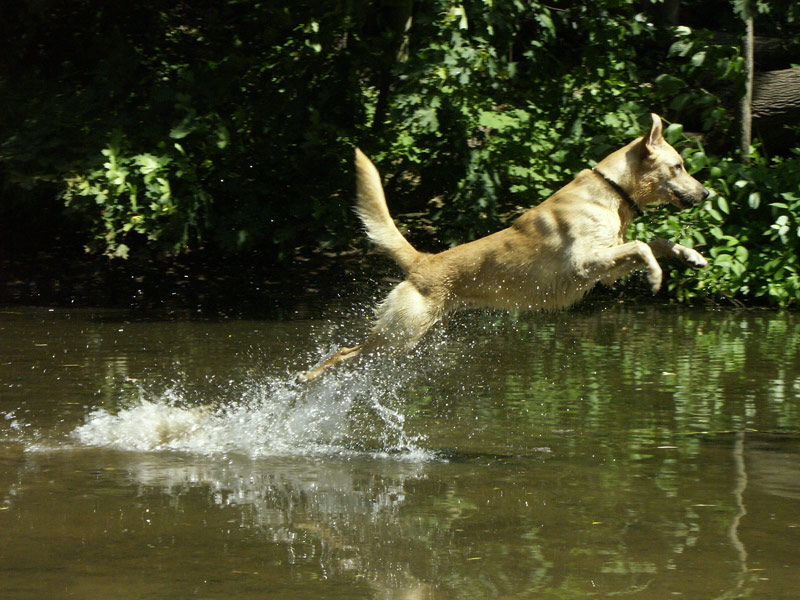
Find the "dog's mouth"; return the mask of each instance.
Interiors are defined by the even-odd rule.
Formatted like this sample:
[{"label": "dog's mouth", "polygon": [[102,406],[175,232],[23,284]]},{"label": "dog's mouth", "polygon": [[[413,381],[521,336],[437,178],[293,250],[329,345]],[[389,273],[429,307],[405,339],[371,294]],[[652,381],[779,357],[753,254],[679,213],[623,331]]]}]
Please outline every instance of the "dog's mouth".
[{"label": "dog's mouth", "polygon": [[707,198],[710,192],[705,188],[703,188],[699,195],[688,193],[673,186],[669,186],[669,190],[676,201],[675,203],[679,208],[686,209],[697,206]]}]

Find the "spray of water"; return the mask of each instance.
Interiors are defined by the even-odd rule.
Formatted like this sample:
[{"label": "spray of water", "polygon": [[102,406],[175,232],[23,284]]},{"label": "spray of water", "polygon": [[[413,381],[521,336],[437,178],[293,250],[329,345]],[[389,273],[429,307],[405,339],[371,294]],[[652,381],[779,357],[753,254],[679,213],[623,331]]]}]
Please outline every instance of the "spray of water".
[{"label": "spray of water", "polygon": [[81,445],[140,451],[172,450],[207,455],[235,454],[255,457],[270,456],[372,454],[410,460],[430,460],[434,454],[423,448],[424,436],[407,433],[403,407],[403,392],[413,375],[408,369],[386,368],[387,359],[375,359],[383,368],[362,361],[358,369],[343,370],[311,384],[296,384],[288,377],[247,378],[241,382],[230,382],[198,403],[176,383],[160,390],[139,388],[138,395],[113,411],[103,408],[92,411],[72,435]]}]

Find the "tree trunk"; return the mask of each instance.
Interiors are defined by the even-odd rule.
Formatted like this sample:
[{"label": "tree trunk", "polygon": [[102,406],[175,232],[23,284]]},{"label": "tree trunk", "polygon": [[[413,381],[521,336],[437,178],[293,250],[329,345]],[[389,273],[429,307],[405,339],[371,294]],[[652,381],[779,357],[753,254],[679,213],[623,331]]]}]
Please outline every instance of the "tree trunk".
[{"label": "tree trunk", "polygon": [[383,127],[389,104],[389,96],[393,78],[393,68],[396,62],[405,62],[408,58],[410,38],[410,31],[413,21],[413,0],[394,0],[383,3],[383,9],[386,14],[387,28],[385,32],[386,37],[381,68],[381,74],[378,86],[378,96],[374,118],[372,125],[373,131],[380,131]]},{"label": "tree trunk", "polygon": [[800,122],[800,66],[788,69],[759,73],[755,76],[753,89],[752,106],[752,115],[754,119],[767,119],[791,123]]},{"label": "tree trunk", "polygon": [[749,154],[752,140],[752,106],[754,67],[753,55],[754,35],[754,29],[753,16],[745,17],[746,29],[744,43],[745,75],[746,79],[745,84],[745,92],[741,102],[741,129],[740,148],[743,159],[746,161]]},{"label": "tree trunk", "polygon": [[[774,70],[788,67],[792,62],[796,62],[796,56],[791,50],[791,45],[784,39],[773,37],[755,35],[753,43],[754,55],[754,65],[756,70]],[[728,46],[742,44],[742,36],[716,31],[713,36],[713,43]]]},{"label": "tree trunk", "polygon": [[796,134],[786,126],[800,123],[800,67],[759,73],[755,76],[752,103],[753,130],[762,141],[766,150],[772,153],[782,153],[798,144]]}]

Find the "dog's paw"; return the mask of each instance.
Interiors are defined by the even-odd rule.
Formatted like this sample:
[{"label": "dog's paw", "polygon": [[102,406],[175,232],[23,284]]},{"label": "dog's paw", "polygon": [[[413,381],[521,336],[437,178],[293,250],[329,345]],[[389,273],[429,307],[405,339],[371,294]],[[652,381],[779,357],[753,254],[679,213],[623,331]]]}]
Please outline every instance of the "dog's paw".
[{"label": "dog's paw", "polygon": [[651,268],[648,272],[647,278],[651,288],[652,293],[655,294],[659,291],[662,281],[662,272],[660,268],[656,269]]},{"label": "dog's paw", "polygon": [[700,253],[693,249],[684,247],[681,251],[681,258],[688,264],[698,268],[704,268],[708,266],[708,262]]}]

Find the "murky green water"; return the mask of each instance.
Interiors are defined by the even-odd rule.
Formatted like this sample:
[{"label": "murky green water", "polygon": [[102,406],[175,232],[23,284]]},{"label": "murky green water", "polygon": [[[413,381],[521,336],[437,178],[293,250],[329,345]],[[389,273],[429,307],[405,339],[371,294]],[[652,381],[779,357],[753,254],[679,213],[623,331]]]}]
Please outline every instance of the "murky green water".
[{"label": "murky green water", "polygon": [[797,599],[800,595],[800,316],[789,313],[712,311],[654,307],[602,308],[516,318],[474,313],[452,323],[412,357],[368,364],[302,388],[291,377],[340,342],[355,342],[367,323],[355,308],[349,318],[245,321],[146,320],[127,313],[12,308],[0,313],[0,587],[2,599],[81,598],[210,598],[543,599],[586,598]]}]

